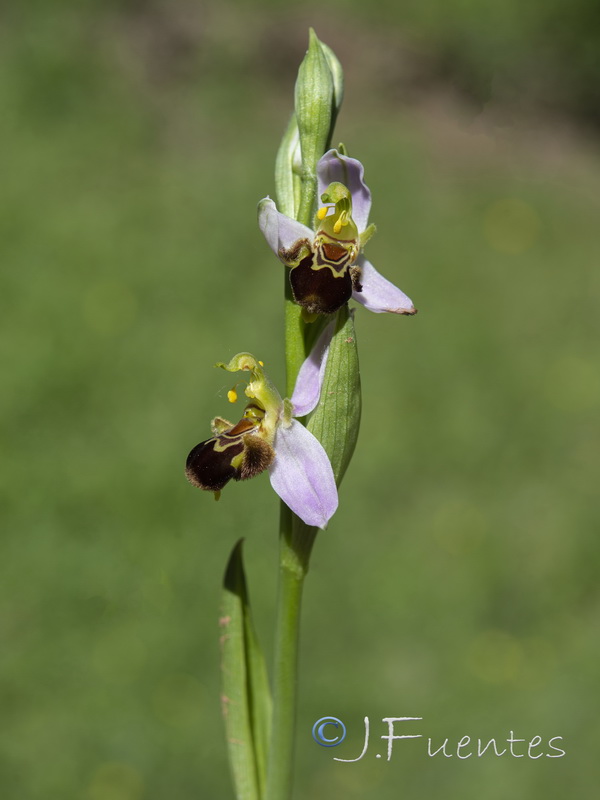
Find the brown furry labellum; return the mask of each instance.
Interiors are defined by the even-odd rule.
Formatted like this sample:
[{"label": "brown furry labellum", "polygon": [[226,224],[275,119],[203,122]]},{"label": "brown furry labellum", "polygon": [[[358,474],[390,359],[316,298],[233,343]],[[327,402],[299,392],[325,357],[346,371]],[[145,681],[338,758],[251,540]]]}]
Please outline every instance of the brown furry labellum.
[{"label": "brown furry labellum", "polygon": [[292,250],[280,252],[280,257],[291,266],[290,281],[294,301],[305,308],[310,314],[329,314],[334,313],[351,299],[353,291],[361,292],[360,277],[360,268],[352,263],[356,251],[351,241],[345,242],[341,245],[328,240],[322,235],[316,240],[314,249],[297,262],[297,257],[307,250],[309,244],[307,240],[300,240]]},{"label": "brown furry labellum", "polygon": [[240,422],[221,432],[217,435],[195,446],[188,456],[186,463],[186,476],[194,486],[208,491],[219,492],[231,478],[237,481],[249,479],[263,472],[274,460],[275,452],[270,444],[261,437],[259,431],[260,426],[254,421],[244,418]]}]

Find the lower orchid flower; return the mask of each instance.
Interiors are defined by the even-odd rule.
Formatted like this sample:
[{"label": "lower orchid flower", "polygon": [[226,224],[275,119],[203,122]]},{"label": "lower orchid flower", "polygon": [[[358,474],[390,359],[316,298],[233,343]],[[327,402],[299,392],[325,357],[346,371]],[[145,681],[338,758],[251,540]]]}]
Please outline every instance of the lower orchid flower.
[{"label": "lower orchid flower", "polygon": [[361,163],[335,150],[328,150],[317,164],[318,194],[323,204],[317,211],[314,231],[297,221],[279,212],[273,200],[267,197],[259,202],[259,225],[271,249],[285,265],[291,268],[290,281],[294,300],[305,309],[306,315],[332,314],[352,298],[375,313],[388,312],[412,316],[417,312],[410,298],[376,271],[372,264],[360,253],[376,229],[368,221],[371,205],[371,193],[364,181],[364,169]]},{"label": "lower orchid flower", "polygon": [[[326,331],[301,369],[291,400],[283,399],[265,374],[262,363],[246,352],[234,356],[228,364],[220,363],[216,365],[230,372],[249,371],[251,376],[244,392],[250,401],[237,425],[217,416],[212,422],[213,437],[195,446],[186,459],[186,476],[195,487],[214,492],[217,500],[223,487],[232,479],[238,481],[253,477],[268,469],[272,486],[280,497],[307,525],[324,528],[338,506],[337,488],[329,459],[319,440],[293,416],[303,416],[311,412],[318,403],[323,377],[327,346],[332,331]],[[238,393],[233,388],[228,394],[230,401],[235,402]]]}]

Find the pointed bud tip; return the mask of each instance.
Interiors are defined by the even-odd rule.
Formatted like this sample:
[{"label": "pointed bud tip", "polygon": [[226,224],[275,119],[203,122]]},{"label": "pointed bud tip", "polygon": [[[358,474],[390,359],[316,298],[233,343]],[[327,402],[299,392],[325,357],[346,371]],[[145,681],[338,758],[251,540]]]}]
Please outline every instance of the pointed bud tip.
[{"label": "pointed bud tip", "polygon": [[326,148],[332,129],[336,109],[334,80],[329,63],[316,33],[312,28],[309,32],[309,47],[299,68],[295,88],[295,113],[299,134],[303,174],[311,173],[315,174],[317,161]]}]

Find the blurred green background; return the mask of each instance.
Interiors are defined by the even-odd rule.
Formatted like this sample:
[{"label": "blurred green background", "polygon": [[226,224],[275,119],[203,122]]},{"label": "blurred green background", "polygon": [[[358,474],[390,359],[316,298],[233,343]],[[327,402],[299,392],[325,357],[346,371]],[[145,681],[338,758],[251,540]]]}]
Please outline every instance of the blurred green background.
[{"label": "blurred green background", "polygon": [[[598,784],[598,555],[599,409],[600,186],[598,78],[600,23],[597,3],[517,0],[283,4],[279,2],[48,2],[3,8],[0,56],[0,213],[2,368],[0,795],[7,800],[188,800],[232,797],[219,708],[218,606],[222,573],[232,544],[242,535],[258,631],[270,655],[276,582],[278,504],[266,477],[227,488],[219,504],[186,484],[182,465],[189,449],[208,434],[211,417],[227,413],[228,379],[211,365],[245,349],[263,359],[275,380],[282,380],[282,272],[257,231],[255,203],[273,189],[273,158],[291,108],[293,83],[311,25],[334,48],[346,68],[347,92],[336,135],[365,163],[379,232],[367,249],[372,262],[411,296],[421,313],[411,320],[356,311],[365,402],[357,453],[342,487],[340,510],[317,544],[305,589],[296,798],[592,798]],[[527,741],[562,736],[565,758],[427,757],[427,736],[454,749],[461,736],[505,741],[511,732]],[[423,716],[406,731],[426,738],[396,743],[392,762],[377,759],[386,716]],[[310,737],[313,721],[332,714],[346,721],[348,740],[335,750],[318,747]],[[371,722],[372,748],[358,764],[333,762],[360,754],[367,714]]]}]

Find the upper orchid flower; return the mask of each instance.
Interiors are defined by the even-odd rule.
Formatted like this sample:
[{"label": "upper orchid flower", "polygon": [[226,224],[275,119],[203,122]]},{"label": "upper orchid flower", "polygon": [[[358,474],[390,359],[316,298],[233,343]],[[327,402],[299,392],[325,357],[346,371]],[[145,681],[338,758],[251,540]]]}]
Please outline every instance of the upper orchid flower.
[{"label": "upper orchid flower", "polygon": [[[238,354],[227,364],[216,364],[230,372],[247,371],[252,375],[244,392],[250,400],[240,421],[235,425],[220,417],[212,421],[213,437],[195,446],[187,457],[186,474],[192,484],[202,489],[214,491],[216,498],[229,480],[246,480],[268,469],[272,486],[284,502],[308,525],[324,528],[338,506],[337,489],[330,461],[320,441],[292,416],[303,416],[311,412],[318,403],[324,370],[321,366],[321,359],[327,351],[322,338],[301,369],[292,400],[283,400],[264,372],[262,363],[247,353]],[[230,401],[235,402],[237,395],[234,388],[228,394]]]},{"label": "upper orchid flower", "polygon": [[411,300],[399,289],[380,275],[360,252],[376,229],[368,223],[372,195],[364,182],[364,169],[361,163],[332,149],[320,159],[317,166],[318,194],[323,204],[315,216],[315,231],[278,211],[274,202],[268,197],[259,202],[259,226],[272,250],[286,266],[291,267],[290,281],[295,302],[302,306],[309,315],[333,313],[347,302],[351,297],[375,313],[388,312],[409,315],[417,313]]}]

